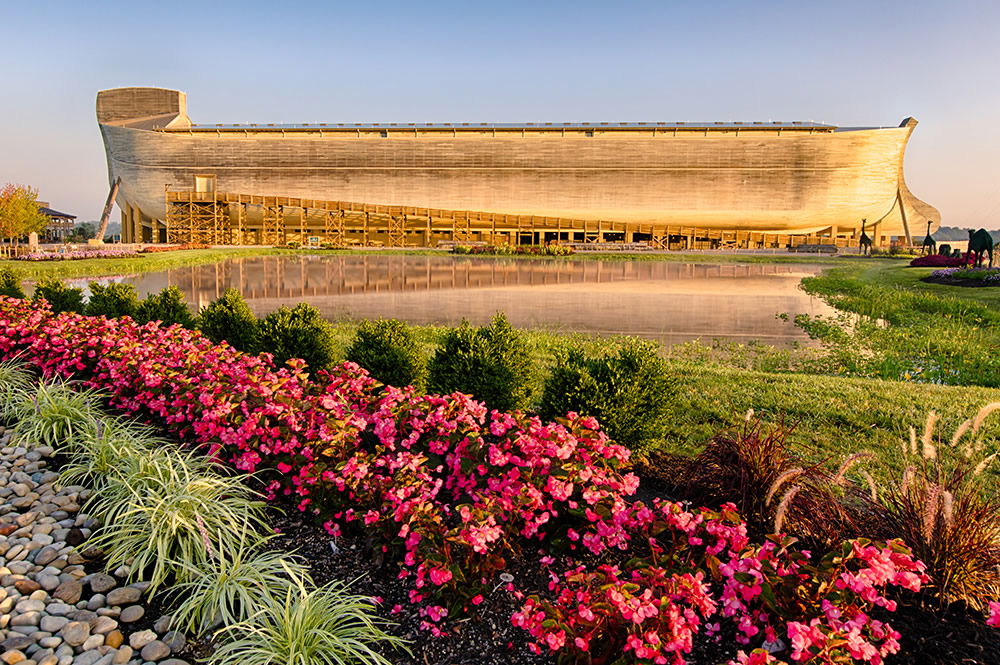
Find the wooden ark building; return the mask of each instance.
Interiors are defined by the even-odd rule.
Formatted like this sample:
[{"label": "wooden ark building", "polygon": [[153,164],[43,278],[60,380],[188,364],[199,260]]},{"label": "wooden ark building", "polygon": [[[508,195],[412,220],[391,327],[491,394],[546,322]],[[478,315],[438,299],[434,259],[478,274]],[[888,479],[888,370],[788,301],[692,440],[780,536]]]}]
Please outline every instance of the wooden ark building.
[{"label": "wooden ark building", "polygon": [[432,246],[442,242],[643,242],[669,249],[708,247],[785,247],[808,243],[857,244],[863,218],[876,245],[925,232],[928,220],[941,221],[936,209],[913,196],[903,178],[904,151],[916,123],[911,117],[897,127],[845,127],[803,122],[428,124],[196,125],[187,117],[185,93],[157,88],[118,88],[97,93],[97,116],[107,153],[110,182],[121,180],[116,200],[123,213],[124,241],[229,244],[329,243],[333,245]]}]

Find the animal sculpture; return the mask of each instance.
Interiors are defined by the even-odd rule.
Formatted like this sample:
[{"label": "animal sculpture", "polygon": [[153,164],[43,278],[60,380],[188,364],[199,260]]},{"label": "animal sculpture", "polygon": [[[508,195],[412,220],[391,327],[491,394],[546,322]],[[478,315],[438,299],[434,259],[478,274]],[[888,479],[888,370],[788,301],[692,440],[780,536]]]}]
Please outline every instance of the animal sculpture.
[{"label": "animal sculpture", "polygon": [[862,219],[862,224],[861,235],[859,241],[859,249],[862,255],[870,255],[873,243],[871,238],[867,234],[865,229],[866,219]]},{"label": "animal sculpture", "polygon": [[989,255],[989,267],[992,267],[993,261],[993,251],[994,243],[991,234],[983,228],[976,231],[968,229],[969,239],[966,255],[966,262],[968,262],[971,255],[975,260],[975,266],[980,267],[982,263],[984,253]]},{"label": "animal sculpture", "polygon": [[937,243],[931,233],[931,227],[933,223],[930,219],[927,223],[927,232],[923,240],[922,251],[923,254],[934,254],[937,250]]}]

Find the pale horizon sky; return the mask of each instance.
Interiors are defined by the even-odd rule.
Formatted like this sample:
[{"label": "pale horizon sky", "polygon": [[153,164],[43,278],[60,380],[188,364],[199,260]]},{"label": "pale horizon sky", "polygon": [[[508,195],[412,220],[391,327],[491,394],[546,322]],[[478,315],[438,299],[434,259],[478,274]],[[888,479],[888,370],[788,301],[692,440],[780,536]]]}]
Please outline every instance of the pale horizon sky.
[{"label": "pale horizon sky", "polygon": [[93,109],[97,90],[134,85],[174,88],[187,92],[189,113],[195,122],[475,122],[812,120],[844,126],[897,125],[908,115],[920,120],[907,152],[904,174],[912,192],[941,211],[943,225],[1000,228],[1000,106],[997,67],[1000,62],[1000,4],[983,2],[649,2],[380,3],[219,1],[152,3],[112,0],[97,3],[7,0],[0,5],[0,60],[5,76],[0,114],[0,183],[17,182],[39,188],[39,198],[83,221],[98,219],[108,190],[106,160]]}]

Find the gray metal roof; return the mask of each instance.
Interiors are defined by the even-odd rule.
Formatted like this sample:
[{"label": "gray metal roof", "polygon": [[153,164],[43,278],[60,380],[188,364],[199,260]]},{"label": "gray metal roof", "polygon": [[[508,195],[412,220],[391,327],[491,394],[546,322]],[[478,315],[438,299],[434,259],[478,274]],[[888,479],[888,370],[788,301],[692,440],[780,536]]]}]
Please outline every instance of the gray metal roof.
[{"label": "gray metal roof", "polygon": [[[193,124],[190,129],[197,130],[244,130],[331,129],[363,129],[368,130],[413,129],[447,130],[456,129],[518,130],[523,129],[586,129],[600,130],[661,128],[666,129],[813,129],[836,130],[838,126],[808,121],[789,121],[769,122],[756,121],[752,122],[586,122],[574,123],[540,122],[512,123],[303,123]],[[188,129],[177,127],[179,132]]]},{"label": "gray metal roof", "polygon": [[48,207],[40,206],[39,209],[40,212],[51,218],[71,219],[76,219],[76,216],[70,214],[57,211]]}]

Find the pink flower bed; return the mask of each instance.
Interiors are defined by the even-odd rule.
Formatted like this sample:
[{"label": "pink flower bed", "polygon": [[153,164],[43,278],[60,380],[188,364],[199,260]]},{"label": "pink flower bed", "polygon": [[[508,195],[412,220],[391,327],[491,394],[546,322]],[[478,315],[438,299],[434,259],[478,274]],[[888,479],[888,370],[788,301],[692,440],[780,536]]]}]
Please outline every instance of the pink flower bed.
[{"label": "pink flower bed", "polygon": [[102,250],[79,250],[64,252],[37,252],[24,255],[17,260],[32,261],[33,262],[48,261],[77,260],[97,258],[130,258],[139,256],[138,252],[129,250],[107,249]]},{"label": "pink flower bed", "polygon": [[966,256],[956,257],[948,257],[937,254],[931,254],[915,258],[908,264],[912,267],[960,267],[966,265]]},{"label": "pink flower bed", "polygon": [[[241,470],[267,474],[270,497],[286,496],[322,522],[334,539],[345,528],[365,529],[383,555],[399,562],[399,577],[433,634],[447,632],[446,618],[476,610],[511,559],[540,548],[576,562],[567,571],[551,573],[549,593],[527,597],[510,581],[505,586],[525,602],[512,620],[534,638],[533,648],[572,656],[585,651],[592,663],[611,662],[625,652],[632,662],[681,664],[699,634],[719,634],[724,621],[748,647],[782,639],[795,662],[880,661],[898,648],[898,633],[868,615],[873,608],[895,609],[885,592],[893,586],[917,591],[928,580],[903,544],[857,541],[818,561],[781,538],[751,547],[744,523],[731,505],[717,512],[656,500],[651,507],[631,500],[639,481],[628,469],[629,451],[607,439],[593,419],[570,414],[560,425],[517,413],[490,412],[465,395],[436,396],[383,388],[353,363],[309,377],[299,361],[276,370],[268,355],[248,356],[186,329],[72,314],[53,315],[46,305],[0,297],[0,357],[19,355],[49,376],[72,378],[106,393],[113,407],[164,426],[182,440]],[[770,655],[741,652],[736,662],[775,662]]]}]

